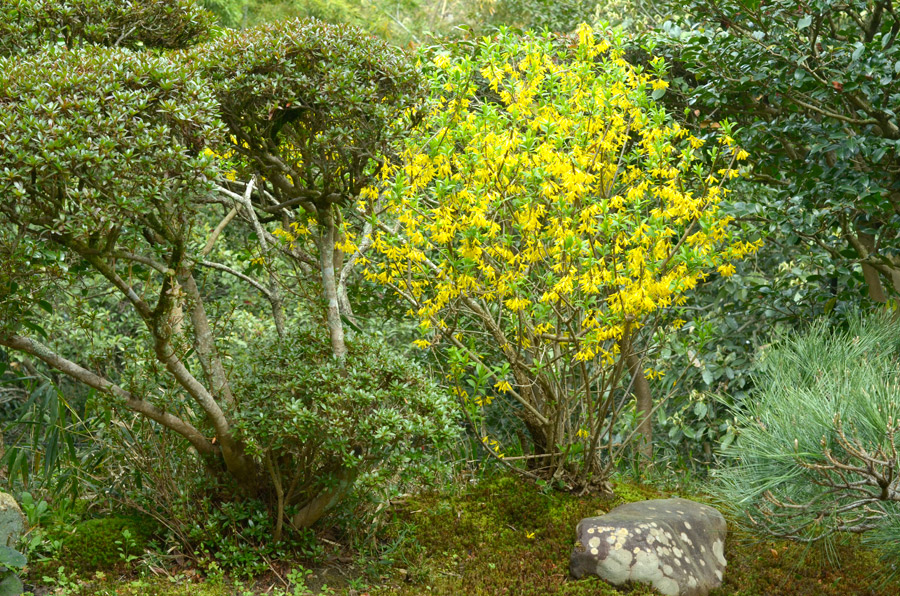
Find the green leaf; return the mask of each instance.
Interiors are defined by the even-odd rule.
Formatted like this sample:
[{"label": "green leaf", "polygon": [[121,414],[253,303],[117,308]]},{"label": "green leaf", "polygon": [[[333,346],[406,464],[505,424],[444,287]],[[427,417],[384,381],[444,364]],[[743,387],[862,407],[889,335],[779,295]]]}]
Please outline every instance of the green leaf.
[{"label": "green leaf", "polygon": [[798,30],[802,30],[810,26],[812,21],[812,15],[808,15],[798,20],[797,24]]},{"label": "green leaf", "polygon": [[704,402],[697,402],[694,407],[694,412],[697,417],[701,418],[705,417],[708,411],[708,405]]},{"label": "green leaf", "polygon": [[653,100],[658,100],[664,96],[666,92],[666,89],[662,88],[658,89],[656,89],[652,92],[651,96]]},{"label": "green leaf", "polygon": [[0,582],[0,596],[18,596],[24,593],[24,586],[19,578],[15,575],[9,575]]},{"label": "green leaf", "polygon": [[736,436],[733,432],[728,432],[721,442],[720,449],[725,449],[732,444]]},{"label": "green leaf", "polygon": [[38,325],[27,320],[23,320],[22,323],[23,326],[33,331],[39,335],[45,340],[49,337],[46,332],[43,328]]},{"label": "green leaf", "polygon": [[0,546],[0,565],[4,566],[8,568],[18,569],[22,568],[26,565],[27,561],[26,557],[18,551],[8,546]]}]

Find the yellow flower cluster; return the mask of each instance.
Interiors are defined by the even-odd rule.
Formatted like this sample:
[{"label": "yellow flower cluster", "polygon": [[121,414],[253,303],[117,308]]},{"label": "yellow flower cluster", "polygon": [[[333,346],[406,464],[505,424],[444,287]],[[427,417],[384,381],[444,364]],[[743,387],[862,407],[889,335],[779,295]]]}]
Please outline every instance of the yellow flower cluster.
[{"label": "yellow flower cluster", "polygon": [[502,459],[506,456],[501,451],[501,447],[498,441],[494,440],[487,436],[482,437],[482,442],[492,451],[496,454],[498,458]]},{"label": "yellow flower cluster", "polygon": [[736,146],[726,122],[716,147],[704,153],[704,143],[671,119],[650,97],[655,90],[665,89],[664,64],[657,60],[644,72],[624,61],[622,51],[582,25],[576,48],[565,50],[549,38],[503,36],[482,42],[477,59],[453,59],[441,53],[430,64],[434,100],[421,128],[411,138],[400,165],[385,168],[379,189],[388,200],[388,213],[400,226],[396,235],[385,230],[375,236],[373,245],[380,258],[365,271],[370,280],[394,286],[416,303],[415,315],[441,329],[443,318],[467,316],[483,325],[495,325],[511,347],[528,350],[550,342],[578,342],[577,360],[612,363],[627,324],[636,329],[649,314],[685,302],[686,294],[716,268],[724,276],[735,272],[731,262],[755,251],[759,244],[738,241],[720,207],[728,192],[723,183],[738,174],[737,163],[748,155]]}]

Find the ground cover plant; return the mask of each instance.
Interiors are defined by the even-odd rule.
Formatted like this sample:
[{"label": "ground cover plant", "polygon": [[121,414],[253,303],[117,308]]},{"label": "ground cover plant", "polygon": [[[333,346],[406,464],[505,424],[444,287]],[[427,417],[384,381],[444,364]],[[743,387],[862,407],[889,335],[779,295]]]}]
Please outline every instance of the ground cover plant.
[{"label": "ground cover plant", "polygon": [[[623,502],[671,495],[656,488],[623,482],[614,493],[601,498],[549,491],[533,485],[523,487],[520,479],[498,469],[453,492],[423,494],[394,507],[370,544],[368,555],[356,564],[339,549],[329,553],[315,565],[292,562],[276,568],[284,581],[294,569],[307,569],[310,573],[295,573],[287,583],[270,573],[255,581],[234,582],[214,573],[204,578],[191,569],[171,570],[172,580],[164,575],[138,578],[107,573],[74,575],[63,573],[71,588],[66,594],[154,594],[172,596],[189,593],[213,596],[272,593],[357,595],[472,594],[491,596],[497,594],[555,594],[575,596],[629,594],[647,596],[656,593],[642,585],[617,590],[598,580],[569,581],[567,563],[574,538],[574,524],[583,517],[597,515]],[[729,565],[723,586],[712,593],[716,596],[838,596],[849,594],[880,596],[895,593],[900,583],[879,584],[872,571],[879,568],[877,553],[852,542],[835,546],[843,562],[839,568],[829,564],[827,551],[782,540],[762,540],[744,533],[732,532],[725,547]],[[59,580],[58,570],[45,573]]]}]

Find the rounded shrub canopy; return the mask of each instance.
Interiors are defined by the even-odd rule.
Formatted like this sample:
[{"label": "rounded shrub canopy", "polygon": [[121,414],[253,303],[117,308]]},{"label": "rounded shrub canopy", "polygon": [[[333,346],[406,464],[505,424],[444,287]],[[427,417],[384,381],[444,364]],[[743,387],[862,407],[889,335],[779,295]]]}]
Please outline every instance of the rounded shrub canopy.
[{"label": "rounded shrub canopy", "polygon": [[455,400],[430,379],[419,366],[398,354],[383,342],[359,336],[349,344],[346,366],[334,358],[328,342],[314,329],[298,323],[289,338],[264,337],[250,349],[251,357],[240,363],[234,371],[235,393],[241,403],[236,425],[249,451],[262,459],[275,456],[291,462],[290,471],[300,477],[295,491],[287,497],[288,505],[304,503],[344,471],[353,470],[355,474],[370,473],[376,470],[408,480],[414,479],[419,464],[430,458],[433,449],[446,447],[457,433]]},{"label": "rounded shrub canopy", "polygon": [[198,60],[214,83],[224,119],[234,141],[225,151],[234,150],[248,158],[249,174],[261,173],[273,184],[275,192],[293,198],[298,189],[318,191],[312,199],[323,197],[324,205],[340,197],[353,196],[366,184],[374,161],[389,150],[395,120],[406,110],[414,106],[423,92],[415,66],[402,51],[353,27],[331,25],[312,19],[291,21],[240,32],[230,32],[211,43],[192,49],[188,58]]},{"label": "rounded shrub canopy", "polygon": [[[57,47],[33,56],[0,58],[0,175],[0,223],[13,225],[0,241],[10,257],[42,260],[50,247],[45,241],[39,251],[23,237],[16,241],[12,229],[27,230],[59,245],[76,246],[99,253],[117,244],[133,247],[143,242],[142,231],[149,218],[166,219],[177,214],[184,221],[194,198],[208,192],[217,171],[214,160],[202,150],[207,142],[221,133],[212,94],[191,69],[152,53],[86,46],[69,50]],[[7,288],[0,296],[0,312],[6,312],[17,295],[27,302],[31,293],[23,284],[37,281],[39,277],[9,273],[0,283]]]},{"label": "rounded shrub canopy", "polygon": [[194,0],[1,0],[0,5],[0,56],[34,51],[45,44],[61,43],[69,48],[82,43],[133,48],[149,48],[172,49],[184,47],[205,40],[215,21],[215,17]]}]

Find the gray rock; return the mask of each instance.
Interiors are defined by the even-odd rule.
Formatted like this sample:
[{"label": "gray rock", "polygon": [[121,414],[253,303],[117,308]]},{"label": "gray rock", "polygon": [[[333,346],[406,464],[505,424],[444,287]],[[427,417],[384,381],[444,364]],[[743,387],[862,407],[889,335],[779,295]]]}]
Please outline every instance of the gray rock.
[{"label": "gray rock", "polygon": [[15,548],[19,538],[24,532],[26,528],[26,519],[21,509],[18,504],[12,496],[4,492],[0,492],[0,545],[3,545]]},{"label": "gray rock", "polygon": [[583,519],[577,526],[577,543],[570,560],[570,574],[576,578],[595,574],[613,585],[621,585],[629,581],[650,584],[665,596],[706,596],[709,591],[721,585],[723,572],[727,563],[724,554],[726,523],[722,515],[714,508],[688,500],[677,498],[644,501],[621,505],[602,516]]}]

